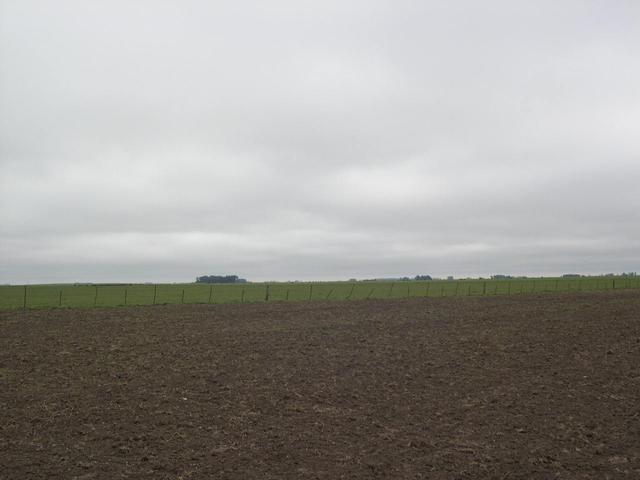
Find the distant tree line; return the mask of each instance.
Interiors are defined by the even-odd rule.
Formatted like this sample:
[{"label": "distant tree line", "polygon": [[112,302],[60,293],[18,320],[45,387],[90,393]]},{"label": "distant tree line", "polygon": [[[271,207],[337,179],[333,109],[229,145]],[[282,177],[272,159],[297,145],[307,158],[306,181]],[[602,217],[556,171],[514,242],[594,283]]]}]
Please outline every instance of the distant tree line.
[{"label": "distant tree line", "polygon": [[356,282],[360,281],[365,282],[379,282],[402,281],[421,281],[432,280],[432,277],[429,275],[417,275],[412,278],[406,276],[402,277],[386,277],[382,278],[366,279],[358,280],[353,278],[348,281],[352,282]]},{"label": "distant tree line", "polygon": [[601,275],[600,274],[592,275],[570,274],[565,274],[561,276],[564,278],[577,278],[600,277],[610,277],[608,278],[615,277],[636,277],[638,276],[637,272],[623,272],[621,273],[609,273]]},{"label": "distant tree line", "polygon": [[196,283],[232,283],[230,284],[237,283],[246,283],[247,281],[246,279],[240,278],[236,275],[229,275],[225,276],[215,275],[205,275],[196,278]]}]

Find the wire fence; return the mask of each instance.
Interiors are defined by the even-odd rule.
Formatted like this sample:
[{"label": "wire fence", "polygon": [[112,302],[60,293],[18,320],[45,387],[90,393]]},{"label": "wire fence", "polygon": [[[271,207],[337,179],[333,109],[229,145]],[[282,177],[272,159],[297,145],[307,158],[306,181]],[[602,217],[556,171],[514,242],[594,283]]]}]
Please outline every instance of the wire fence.
[{"label": "wire fence", "polygon": [[453,297],[495,295],[509,295],[558,292],[599,291],[626,289],[640,289],[640,277],[621,277],[547,278],[495,280],[460,280],[402,281],[391,282],[379,281],[344,282],[213,284],[105,284],[0,286],[0,309],[30,308],[115,306],[173,304],[206,304],[328,300],[349,300],[426,297]]}]

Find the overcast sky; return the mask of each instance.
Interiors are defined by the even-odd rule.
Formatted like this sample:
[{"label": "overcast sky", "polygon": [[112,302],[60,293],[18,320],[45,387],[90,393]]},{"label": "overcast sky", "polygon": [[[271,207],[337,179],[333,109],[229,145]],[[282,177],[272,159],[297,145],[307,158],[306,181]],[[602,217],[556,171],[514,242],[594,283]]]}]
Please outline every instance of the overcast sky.
[{"label": "overcast sky", "polygon": [[447,1],[357,0],[183,1],[0,0],[0,283],[26,283],[81,281],[190,281],[200,274],[236,274],[254,280],[369,278],[420,274],[453,275],[592,273],[640,270],[640,2],[635,0]]}]

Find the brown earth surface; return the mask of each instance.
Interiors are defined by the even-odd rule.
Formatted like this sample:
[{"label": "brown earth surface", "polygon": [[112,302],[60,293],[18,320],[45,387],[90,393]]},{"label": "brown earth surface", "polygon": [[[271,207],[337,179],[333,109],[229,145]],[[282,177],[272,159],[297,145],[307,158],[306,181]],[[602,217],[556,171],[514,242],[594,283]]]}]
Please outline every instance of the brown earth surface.
[{"label": "brown earth surface", "polygon": [[365,479],[574,479],[640,478],[640,292],[368,301],[176,306],[0,312],[0,479]]}]

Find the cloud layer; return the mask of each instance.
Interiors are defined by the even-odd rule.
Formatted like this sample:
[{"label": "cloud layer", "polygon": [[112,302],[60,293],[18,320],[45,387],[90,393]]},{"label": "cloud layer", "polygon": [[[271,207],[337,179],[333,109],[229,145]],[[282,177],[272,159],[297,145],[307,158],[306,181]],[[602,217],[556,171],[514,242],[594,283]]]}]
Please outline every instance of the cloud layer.
[{"label": "cloud layer", "polygon": [[108,2],[8,0],[0,8],[0,282],[116,281],[188,281],[201,274],[238,274],[254,280],[323,279],[429,274],[439,275],[540,274],[640,270],[640,140],[640,5],[634,1],[449,2],[441,1]]}]

